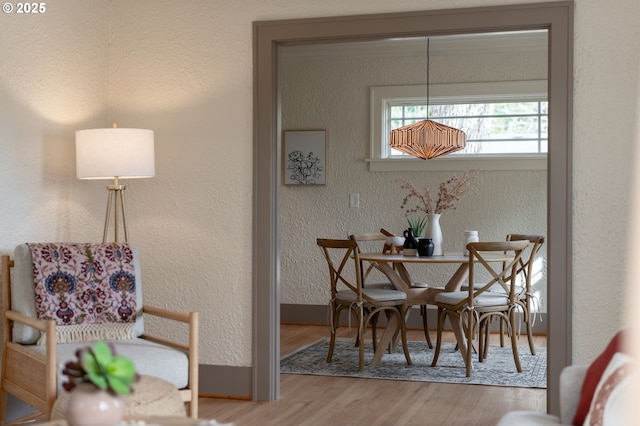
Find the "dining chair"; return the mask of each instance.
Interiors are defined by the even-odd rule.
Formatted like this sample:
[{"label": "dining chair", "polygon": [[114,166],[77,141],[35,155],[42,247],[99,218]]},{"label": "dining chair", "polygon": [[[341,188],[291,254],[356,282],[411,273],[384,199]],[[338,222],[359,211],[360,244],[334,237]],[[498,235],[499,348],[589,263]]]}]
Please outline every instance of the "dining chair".
[{"label": "dining chair", "polygon": [[[506,325],[508,333],[511,337],[512,352],[517,371],[522,371],[518,355],[516,336],[513,331],[516,319],[515,310],[517,305],[516,292],[516,279],[519,262],[525,248],[530,244],[528,240],[517,241],[483,242],[473,242],[466,245],[469,252],[469,285],[466,291],[444,292],[437,294],[434,299],[438,310],[438,323],[436,348],[431,366],[436,366],[441,348],[442,332],[445,320],[448,316],[453,326],[464,331],[466,339],[466,347],[461,350],[465,364],[467,378],[471,375],[472,367],[472,357],[474,338],[478,334],[478,356],[479,362],[483,361],[486,354],[485,348],[486,342],[483,335],[484,326],[493,319],[497,318]],[[501,252],[513,256],[511,260],[503,263],[493,264],[485,259],[487,253]],[[491,276],[490,280],[480,287],[474,285],[476,278],[487,274]],[[488,290],[494,285],[498,285],[503,288],[504,293],[492,292]]]},{"label": "dining chair", "polygon": [[[350,235],[350,238],[354,240],[358,243],[358,249],[360,254],[372,246],[368,243],[374,242],[379,244],[382,243],[382,253],[391,253],[391,246],[386,243],[387,237],[397,236],[394,233],[382,227],[379,232],[363,233]],[[392,283],[387,279],[372,280],[368,279],[371,273],[379,269],[378,265],[374,262],[370,262],[365,269],[363,264],[363,288],[372,288],[395,289]],[[420,305],[420,314],[422,319],[425,338],[429,348],[432,350],[433,346],[429,331],[427,311],[427,304]],[[426,282],[414,281],[411,287],[420,288],[428,288],[429,286]],[[374,340],[376,335],[376,328],[377,318],[374,318],[372,324]]]},{"label": "dining chair", "polygon": [[[525,282],[517,287],[516,302],[523,312],[522,320],[525,324],[531,354],[535,356],[535,348],[533,340],[533,323],[535,319],[535,311],[533,313],[535,297],[532,292],[532,281],[535,273],[534,266],[540,250],[545,241],[544,236],[537,235],[517,234],[509,234],[506,239],[508,241],[517,241],[526,240],[530,242],[528,247],[519,262],[517,275]],[[505,334],[501,333],[501,344],[504,335]]]},{"label": "dining chair", "polygon": [[[369,232],[349,235],[349,238],[357,242],[359,253],[371,251],[372,252],[379,251],[386,252],[390,252],[390,248],[386,243],[387,236],[381,232]],[[369,262],[365,265],[361,260],[362,280],[363,288],[372,288],[395,289],[392,283],[383,275],[380,277],[375,277],[376,271],[383,274],[375,262]],[[374,281],[373,277],[377,278]]]},{"label": "dining chair", "polygon": [[[386,240],[387,236],[381,232],[368,232],[370,233],[353,234],[348,237],[358,243],[358,252],[361,253],[367,251],[378,251],[381,244],[382,246],[382,253],[391,252],[391,247],[386,244]],[[362,287],[368,289],[387,289],[394,290],[395,288],[391,282],[383,275],[376,280],[371,279],[377,271],[378,275],[382,274],[376,262],[368,262],[365,269],[365,264],[361,261],[360,267],[362,272]],[[370,323],[372,331],[372,339],[374,351],[377,349],[377,324],[379,315],[375,315],[370,318]],[[360,336],[358,335],[356,339],[356,345],[358,345]]]},{"label": "dining chair", "polygon": [[[545,241],[544,237],[539,235],[517,234],[507,234],[506,241],[514,241],[529,240],[529,246],[525,249],[521,258],[518,263],[517,276],[517,283],[515,288],[517,305],[522,311],[522,320],[518,322],[518,326],[524,321],[531,355],[535,355],[535,348],[533,338],[533,325],[535,318],[534,304],[536,299],[532,291],[532,280],[535,272],[534,266],[540,250]],[[504,334],[505,336],[504,324],[500,321],[500,345],[504,347]],[[488,290],[494,292],[504,293],[504,289],[499,284],[495,284]],[[488,338],[488,332],[490,323],[487,323],[485,337]],[[476,288],[482,284],[474,283]],[[463,290],[468,287],[463,286]],[[486,344],[485,349],[489,347]],[[520,332],[516,334],[519,336]]]},{"label": "dining chair", "polygon": [[[412,364],[407,345],[405,319],[407,295],[401,290],[374,288],[367,289],[362,286],[362,271],[357,242],[352,239],[317,239],[317,244],[321,249],[329,269],[330,281],[330,293],[331,335],[327,361],[331,363],[335,344],[336,332],[340,324],[340,313],[346,309],[349,314],[355,317],[358,330],[359,363],[358,367],[361,372],[364,368],[364,350],[366,325],[370,323],[372,317],[382,312],[397,316],[404,354],[408,365]],[[348,266],[353,264],[353,270]]]}]

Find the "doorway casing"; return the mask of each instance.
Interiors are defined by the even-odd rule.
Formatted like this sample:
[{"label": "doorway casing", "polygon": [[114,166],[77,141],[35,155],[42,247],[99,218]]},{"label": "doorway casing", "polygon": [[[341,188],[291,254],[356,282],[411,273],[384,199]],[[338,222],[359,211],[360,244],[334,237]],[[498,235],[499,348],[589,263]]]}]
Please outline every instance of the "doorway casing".
[{"label": "doorway casing", "polygon": [[384,14],[254,22],[254,158],[253,217],[254,238],[253,243],[253,345],[252,396],[254,400],[269,401],[280,397],[279,367],[280,238],[279,212],[281,164],[280,119],[277,82],[278,46],[335,42],[350,42],[385,38],[540,29],[549,31],[548,70],[549,106],[549,148],[547,164],[548,318],[547,324],[548,374],[547,411],[559,415],[559,378],[562,368],[571,363],[572,349],[571,321],[572,187],[572,143],[573,1]]}]

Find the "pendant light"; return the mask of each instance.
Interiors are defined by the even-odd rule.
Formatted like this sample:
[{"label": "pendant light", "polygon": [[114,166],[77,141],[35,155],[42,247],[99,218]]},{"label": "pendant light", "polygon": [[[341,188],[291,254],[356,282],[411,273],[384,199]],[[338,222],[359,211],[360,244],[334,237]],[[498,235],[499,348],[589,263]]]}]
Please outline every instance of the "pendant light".
[{"label": "pendant light", "polygon": [[427,41],[427,119],[395,129],[390,132],[389,143],[390,147],[421,159],[426,160],[457,151],[465,148],[466,144],[466,134],[462,131],[446,125],[429,120],[429,62],[430,58],[429,49],[429,38]]}]

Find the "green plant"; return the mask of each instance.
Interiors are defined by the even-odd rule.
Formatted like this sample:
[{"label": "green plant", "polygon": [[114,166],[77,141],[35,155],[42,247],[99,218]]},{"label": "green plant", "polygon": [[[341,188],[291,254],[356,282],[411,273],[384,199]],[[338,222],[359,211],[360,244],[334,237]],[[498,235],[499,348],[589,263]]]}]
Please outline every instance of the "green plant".
[{"label": "green plant", "polygon": [[422,236],[425,227],[427,223],[427,216],[421,217],[411,216],[407,217],[407,221],[410,227],[413,228],[414,236],[418,237]]},{"label": "green plant", "polygon": [[65,390],[70,391],[79,383],[90,383],[101,389],[106,390],[114,394],[127,395],[131,393],[131,385],[138,379],[133,362],[129,359],[115,354],[115,350],[112,346],[104,342],[97,342],[93,348],[89,347],[76,351],[77,360],[67,362],[62,373],[67,376],[68,381],[62,384]]}]

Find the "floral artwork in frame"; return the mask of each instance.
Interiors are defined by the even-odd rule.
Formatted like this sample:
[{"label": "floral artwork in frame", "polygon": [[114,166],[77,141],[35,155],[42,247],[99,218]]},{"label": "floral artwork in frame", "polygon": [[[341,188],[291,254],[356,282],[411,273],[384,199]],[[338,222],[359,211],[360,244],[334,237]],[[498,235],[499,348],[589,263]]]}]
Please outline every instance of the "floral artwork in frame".
[{"label": "floral artwork in frame", "polygon": [[322,185],[326,184],[326,131],[322,130],[305,130],[301,131],[284,131],[284,183],[288,185]]}]

